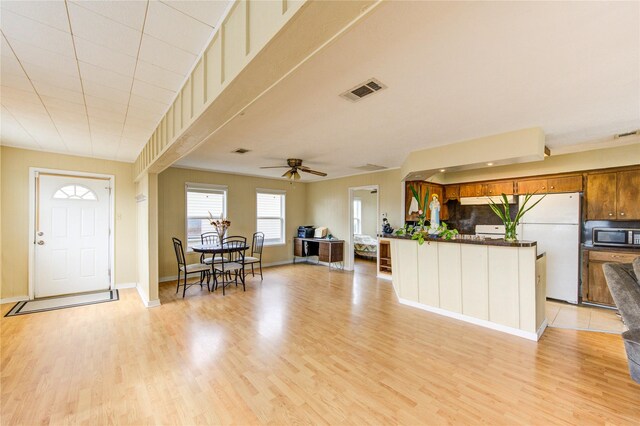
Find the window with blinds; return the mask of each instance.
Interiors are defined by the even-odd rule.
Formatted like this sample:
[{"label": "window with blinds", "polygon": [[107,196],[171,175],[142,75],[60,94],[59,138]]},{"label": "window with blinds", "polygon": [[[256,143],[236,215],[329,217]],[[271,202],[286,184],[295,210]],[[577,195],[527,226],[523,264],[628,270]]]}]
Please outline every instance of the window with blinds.
[{"label": "window with blinds", "polygon": [[283,192],[264,190],[257,190],[257,231],[265,233],[264,245],[284,244],[285,240],[285,193]]},{"label": "window with blinds", "polygon": [[355,198],[353,201],[353,219],[354,223],[353,234],[362,234],[362,204],[361,199]]},{"label": "window with blinds", "polygon": [[214,227],[210,224],[209,211],[215,219],[226,217],[227,191],[226,187],[212,185],[196,184],[186,184],[186,222],[187,247],[201,243],[201,234],[207,232],[215,232]]}]

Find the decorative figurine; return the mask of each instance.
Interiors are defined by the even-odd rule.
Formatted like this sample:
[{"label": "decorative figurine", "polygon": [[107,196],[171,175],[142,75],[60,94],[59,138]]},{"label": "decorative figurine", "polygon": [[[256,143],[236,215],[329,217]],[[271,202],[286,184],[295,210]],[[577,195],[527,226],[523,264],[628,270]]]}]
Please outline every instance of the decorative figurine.
[{"label": "decorative figurine", "polygon": [[428,205],[431,211],[430,220],[430,226],[429,233],[432,234],[436,233],[440,225],[440,220],[439,215],[441,206],[437,195],[434,194],[432,197],[432,202]]},{"label": "decorative figurine", "polygon": [[383,234],[392,234],[394,230],[390,225],[387,218],[383,218],[382,230]]}]

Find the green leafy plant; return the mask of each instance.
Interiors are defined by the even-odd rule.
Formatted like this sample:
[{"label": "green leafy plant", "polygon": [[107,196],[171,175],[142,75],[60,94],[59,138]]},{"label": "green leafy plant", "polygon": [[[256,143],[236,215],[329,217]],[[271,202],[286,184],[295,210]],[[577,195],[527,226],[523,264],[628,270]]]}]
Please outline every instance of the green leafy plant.
[{"label": "green leafy plant", "polygon": [[546,195],[546,194],[530,206],[527,208],[527,204],[535,192],[533,193],[529,193],[525,195],[522,205],[521,204],[515,216],[512,220],[511,215],[510,208],[507,196],[503,192],[501,195],[501,200],[500,205],[489,198],[490,203],[489,205],[493,212],[502,220],[505,227],[505,241],[517,241],[517,226],[524,215],[527,212],[537,205]]},{"label": "green leafy plant", "polygon": [[421,230],[425,225],[427,209],[429,196],[429,189],[427,188],[425,195],[423,200],[420,199],[420,195],[418,190],[411,183],[410,188],[413,196],[417,202],[419,210],[418,213],[418,219],[416,227]]},{"label": "green leafy plant", "polygon": [[435,233],[431,233],[427,230],[422,229],[417,231],[413,233],[412,238],[413,240],[417,240],[419,245],[422,245],[426,239],[431,238],[431,239],[440,238],[446,240],[450,240],[460,233],[455,229],[448,229],[448,225],[444,222],[441,222]]}]

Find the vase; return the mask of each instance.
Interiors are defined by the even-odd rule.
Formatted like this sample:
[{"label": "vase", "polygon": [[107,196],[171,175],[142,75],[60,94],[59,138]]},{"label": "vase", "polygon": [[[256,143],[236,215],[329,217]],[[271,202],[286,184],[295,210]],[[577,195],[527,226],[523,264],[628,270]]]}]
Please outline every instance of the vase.
[{"label": "vase", "polygon": [[218,235],[220,243],[222,243],[223,238],[225,237],[225,232],[226,234],[227,227],[223,225],[217,225],[216,227],[216,231]]},{"label": "vase", "polygon": [[517,241],[517,230],[516,223],[511,223],[509,224],[505,224],[505,241],[509,242],[513,242]]}]

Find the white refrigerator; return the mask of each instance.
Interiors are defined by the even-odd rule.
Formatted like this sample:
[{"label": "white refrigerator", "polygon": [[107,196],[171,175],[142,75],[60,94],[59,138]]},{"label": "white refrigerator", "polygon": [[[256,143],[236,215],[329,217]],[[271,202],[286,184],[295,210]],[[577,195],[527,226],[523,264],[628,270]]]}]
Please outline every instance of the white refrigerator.
[{"label": "white refrigerator", "polygon": [[[548,194],[541,202],[526,213],[521,221],[522,229],[520,239],[537,241],[538,254],[546,253],[547,263],[547,297],[569,302],[574,304],[578,304],[579,279],[580,210],[580,193],[567,193],[565,194]],[[534,195],[529,201],[528,206],[540,199],[543,195]],[[519,206],[521,206],[525,196],[519,196]]]}]

